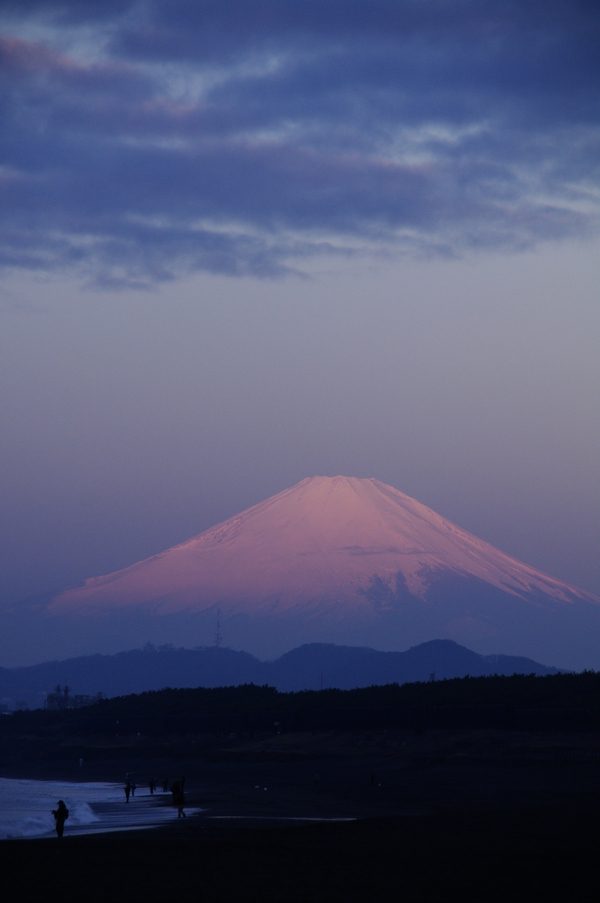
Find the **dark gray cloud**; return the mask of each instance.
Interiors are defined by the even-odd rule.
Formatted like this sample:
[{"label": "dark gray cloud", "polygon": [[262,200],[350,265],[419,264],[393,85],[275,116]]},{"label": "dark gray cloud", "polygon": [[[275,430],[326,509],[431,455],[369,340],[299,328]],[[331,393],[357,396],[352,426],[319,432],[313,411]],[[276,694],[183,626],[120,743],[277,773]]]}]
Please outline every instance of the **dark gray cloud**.
[{"label": "dark gray cloud", "polygon": [[599,60],[600,18],[592,3],[551,0],[545,3],[333,0],[329,2],[270,0],[221,0],[121,3],[29,2],[3,5],[4,24],[0,44],[2,81],[0,158],[0,226],[3,232],[1,266],[74,270],[102,284],[143,284],[193,270],[238,274],[275,275],[297,267],[311,254],[384,251],[460,254],[477,247],[506,249],[528,247],[542,241],[587,234],[598,226],[597,190],[600,162]]}]

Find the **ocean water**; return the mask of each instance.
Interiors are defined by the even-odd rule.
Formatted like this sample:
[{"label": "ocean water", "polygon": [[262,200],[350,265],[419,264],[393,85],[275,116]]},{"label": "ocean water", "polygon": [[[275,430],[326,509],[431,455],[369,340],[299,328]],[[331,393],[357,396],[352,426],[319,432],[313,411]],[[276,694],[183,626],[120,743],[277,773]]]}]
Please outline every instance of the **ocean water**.
[{"label": "ocean water", "polygon": [[[65,825],[64,836],[108,832],[150,829],[164,825],[177,818],[177,809],[173,806],[170,792],[158,791],[151,795],[147,788],[138,788],[135,795],[126,803],[123,783],[42,781],[0,778],[0,840],[12,838],[56,837],[54,820],[52,813],[60,799],[64,800],[69,810],[69,817]],[[204,813],[202,808],[185,806],[186,817]]]},{"label": "ocean water", "polygon": [[92,810],[92,803],[102,803],[121,802],[123,798],[123,790],[121,785],[101,782],[89,783],[50,781],[41,781],[0,778],[0,839],[38,837],[55,834],[54,821],[52,811],[60,798],[64,800],[70,812],[65,828],[65,835],[72,829],[84,829],[100,822],[100,817]]}]

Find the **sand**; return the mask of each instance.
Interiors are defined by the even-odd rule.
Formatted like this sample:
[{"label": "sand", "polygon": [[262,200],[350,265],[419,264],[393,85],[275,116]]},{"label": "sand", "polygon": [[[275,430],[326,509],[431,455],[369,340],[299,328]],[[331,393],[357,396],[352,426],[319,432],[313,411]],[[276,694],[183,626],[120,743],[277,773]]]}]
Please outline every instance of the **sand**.
[{"label": "sand", "polygon": [[[209,761],[190,758],[173,761],[140,762],[135,802],[108,805],[102,814],[103,830],[81,836],[67,830],[64,838],[0,842],[0,866],[4,882],[15,881],[19,897],[34,901],[57,896],[63,886],[70,899],[167,901],[171,899],[202,901],[376,901],[396,898],[409,901],[577,900],[597,899],[597,814],[600,801],[600,767],[592,737],[570,750],[544,742],[544,756],[531,739],[511,759],[509,744],[500,750],[497,738],[488,734],[461,740],[460,754],[433,755],[444,748],[439,737],[423,738],[415,756],[401,759],[387,746],[377,756],[372,748],[356,756],[321,755],[294,761]],[[122,764],[98,760],[92,765],[56,761],[27,771],[26,762],[6,776],[95,780],[118,781]],[[178,820],[167,796],[151,799],[141,774],[186,775],[186,818]],[[162,811],[156,827],[140,829],[134,818],[135,807]]]}]

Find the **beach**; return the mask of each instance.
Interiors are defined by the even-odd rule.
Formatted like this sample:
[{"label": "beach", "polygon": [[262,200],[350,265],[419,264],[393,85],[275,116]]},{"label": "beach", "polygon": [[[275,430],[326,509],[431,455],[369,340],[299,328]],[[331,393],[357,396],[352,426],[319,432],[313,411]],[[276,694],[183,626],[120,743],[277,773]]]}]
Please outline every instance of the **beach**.
[{"label": "beach", "polygon": [[[62,800],[68,813],[63,829],[63,836],[70,836],[132,830],[152,829],[168,823],[173,819],[174,809],[170,792],[160,792],[131,795],[126,801],[122,786],[105,782],[46,781],[0,778],[0,840],[13,839],[25,840],[56,835],[56,828],[53,815]],[[197,814],[202,810],[196,807],[188,807],[185,817]]]},{"label": "beach", "polygon": [[575,813],[568,807],[550,806],[539,809],[520,809],[500,816],[466,810],[434,820],[421,816],[360,819],[354,822],[289,824],[255,821],[242,822],[190,818],[162,828],[28,841],[6,841],[0,844],[2,875],[7,882],[14,881],[22,898],[34,901],[66,891],[70,897],[96,901],[111,899],[238,901],[374,901],[397,897],[412,901],[487,900],[591,900],[597,898],[597,833],[583,828],[582,809]]},{"label": "beach", "polygon": [[[324,738],[306,737],[304,752],[311,744],[323,754],[294,759],[287,757],[212,761],[187,758],[134,762],[136,774],[168,773],[186,776],[186,818],[179,819],[167,793],[152,797],[141,778],[131,802],[115,800],[96,807],[101,820],[94,832],[65,829],[65,836],[0,842],[2,877],[15,881],[25,900],[38,900],[64,884],[71,894],[91,901],[135,897],[145,900],[262,901],[314,901],[383,900],[393,895],[412,901],[474,900],[597,899],[597,813],[600,802],[600,775],[594,737],[573,741],[510,737],[519,752],[511,757],[497,736],[485,732],[462,737],[456,754],[450,757],[442,736],[417,737],[418,753],[410,761],[395,754],[390,738],[375,737],[365,742],[358,755],[334,755]],[[116,763],[97,759],[93,765],[59,761],[36,765],[36,778],[72,780],[74,771],[87,780],[117,782]],[[347,752],[350,738],[337,738]],[[26,766],[12,766],[13,777]]]}]

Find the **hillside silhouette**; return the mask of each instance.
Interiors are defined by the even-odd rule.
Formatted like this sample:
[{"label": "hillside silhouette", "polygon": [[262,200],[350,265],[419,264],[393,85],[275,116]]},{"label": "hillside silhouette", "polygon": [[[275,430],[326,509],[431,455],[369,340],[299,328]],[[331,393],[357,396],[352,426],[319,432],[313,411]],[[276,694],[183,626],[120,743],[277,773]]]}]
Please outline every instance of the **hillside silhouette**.
[{"label": "hillside silhouette", "polygon": [[0,669],[0,699],[13,700],[8,708],[45,706],[55,694],[55,687],[68,688],[71,704],[99,695],[110,697],[170,687],[215,687],[248,684],[266,684],[283,691],[312,690],[331,688],[346,689],[376,685],[445,679],[468,676],[557,673],[557,669],[520,657],[499,655],[482,656],[449,640],[437,640],[421,644],[402,652],[384,652],[364,647],[350,647],[327,644],[309,644],[299,647],[272,661],[261,661],[248,653],[215,646],[197,649],[147,646],[113,655],[93,655],[13,669]]}]

